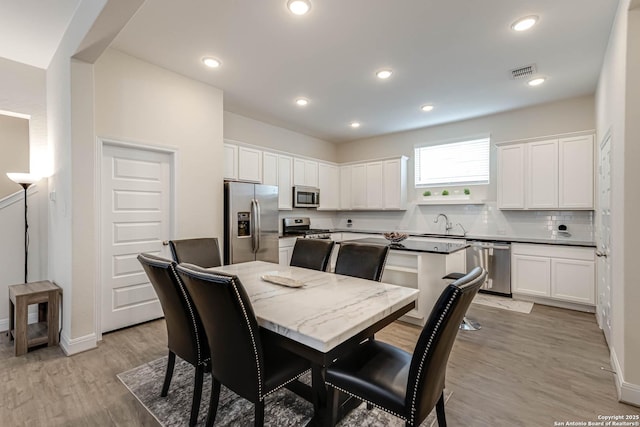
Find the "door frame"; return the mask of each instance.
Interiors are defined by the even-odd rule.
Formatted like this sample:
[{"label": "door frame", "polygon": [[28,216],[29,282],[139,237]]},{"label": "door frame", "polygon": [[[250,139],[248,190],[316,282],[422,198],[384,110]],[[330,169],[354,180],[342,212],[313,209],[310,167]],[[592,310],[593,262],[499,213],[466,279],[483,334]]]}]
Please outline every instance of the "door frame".
[{"label": "door frame", "polygon": [[[601,151],[605,144],[609,143],[609,163],[611,164],[612,153],[613,149],[612,141],[613,137],[612,127],[609,127],[602,138],[596,146],[597,152],[597,165],[596,196],[595,201],[596,205],[595,226],[599,227],[601,222],[600,215],[600,197],[601,175],[600,171],[602,167],[601,162]],[[598,325],[603,332],[608,345],[610,346],[609,337],[604,331],[603,320],[600,315],[600,279],[599,262],[596,260],[596,320]],[[599,246],[602,240],[601,230],[598,229],[595,235],[596,251],[600,250]],[[609,286],[611,286],[611,268],[609,265]],[[612,293],[610,291],[609,296],[609,305],[611,306]],[[609,164],[609,180],[611,180],[611,173],[612,169]],[[611,247],[609,247],[607,256],[611,257]],[[609,207],[611,210],[611,193],[609,196]],[[611,329],[607,332],[611,335]],[[611,263],[610,258],[607,262]],[[607,319],[610,321],[613,319]]]},{"label": "door frame", "polygon": [[169,163],[171,171],[170,187],[171,191],[170,200],[169,240],[174,237],[177,224],[177,211],[176,206],[178,183],[179,148],[175,147],[151,143],[103,137],[98,136],[96,140],[96,146],[94,202],[96,218],[94,229],[96,245],[95,250],[96,274],[94,288],[94,308],[96,331],[96,341],[102,341],[102,275],[103,271],[102,260],[103,249],[102,228],[102,171],[102,163],[104,152],[104,147],[108,146],[141,150],[166,154],[170,156]]}]

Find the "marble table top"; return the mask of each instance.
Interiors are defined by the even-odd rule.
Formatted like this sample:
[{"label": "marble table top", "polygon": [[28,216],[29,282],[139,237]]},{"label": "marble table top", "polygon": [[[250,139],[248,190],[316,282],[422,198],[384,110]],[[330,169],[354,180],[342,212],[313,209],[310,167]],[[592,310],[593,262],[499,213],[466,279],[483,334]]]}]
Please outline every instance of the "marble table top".
[{"label": "marble table top", "polygon": [[[258,322],[260,326],[313,348],[322,352],[327,352],[373,324],[417,299],[419,290],[415,289],[325,272],[258,261],[211,268],[212,271],[220,271],[238,276],[250,297]],[[261,275],[279,275],[304,282],[304,286],[299,288],[288,287],[270,283],[261,279]]]}]

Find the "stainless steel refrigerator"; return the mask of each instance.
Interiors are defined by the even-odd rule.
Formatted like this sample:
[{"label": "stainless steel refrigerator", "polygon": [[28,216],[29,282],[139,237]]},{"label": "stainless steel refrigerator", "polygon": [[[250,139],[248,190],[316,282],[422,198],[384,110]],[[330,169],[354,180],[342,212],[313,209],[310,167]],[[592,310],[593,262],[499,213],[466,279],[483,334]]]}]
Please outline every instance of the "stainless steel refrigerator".
[{"label": "stainless steel refrigerator", "polygon": [[225,227],[224,252],[224,265],[233,264],[257,260],[278,263],[279,259],[278,204],[278,187],[267,185],[238,182],[225,182],[225,189],[224,193],[225,205],[224,223]]}]

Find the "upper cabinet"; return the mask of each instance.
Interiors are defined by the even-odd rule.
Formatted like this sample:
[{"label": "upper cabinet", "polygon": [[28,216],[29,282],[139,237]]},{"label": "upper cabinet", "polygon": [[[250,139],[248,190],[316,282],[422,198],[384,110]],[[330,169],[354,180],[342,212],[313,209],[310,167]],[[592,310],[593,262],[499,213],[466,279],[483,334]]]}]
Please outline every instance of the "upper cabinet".
[{"label": "upper cabinet", "polygon": [[498,146],[498,208],[505,209],[593,209],[594,203],[594,152],[593,135],[580,136]]},{"label": "upper cabinet", "polygon": [[338,210],[340,207],[340,174],[339,167],[335,165],[323,163],[318,163],[318,187],[320,190],[320,203],[319,210]]},{"label": "upper cabinet", "polygon": [[238,146],[231,144],[225,144],[223,153],[224,157],[224,179],[231,180],[238,180]]},{"label": "upper cabinet", "polygon": [[[403,157],[387,160],[354,164],[341,167],[341,209],[362,210],[406,210],[407,190],[407,180],[406,171],[408,157]],[[351,186],[346,185],[350,180]],[[350,206],[346,205],[350,200]]]},{"label": "upper cabinet", "polygon": [[302,186],[317,187],[319,186],[318,177],[318,162],[316,161],[306,159],[294,158],[293,179],[293,184]]},{"label": "upper cabinet", "polygon": [[263,178],[262,173],[263,160],[262,157],[262,151],[252,148],[224,143],[224,179],[231,180],[235,180],[261,183]]},{"label": "upper cabinet", "polygon": [[278,205],[280,210],[288,210],[292,209],[292,181],[293,159],[291,156],[280,155],[276,153],[263,152],[263,175],[262,184],[275,185],[279,187],[279,201]]}]

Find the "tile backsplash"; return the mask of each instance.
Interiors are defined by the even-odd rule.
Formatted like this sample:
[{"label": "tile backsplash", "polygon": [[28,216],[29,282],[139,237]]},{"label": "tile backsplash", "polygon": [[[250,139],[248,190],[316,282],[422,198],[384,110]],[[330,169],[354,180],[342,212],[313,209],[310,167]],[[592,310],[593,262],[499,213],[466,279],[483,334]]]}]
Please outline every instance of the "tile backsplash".
[{"label": "tile backsplash", "polygon": [[[309,216],[312,220],[312,228],[333,228],[374,231],[392,231],[396,230],[425,233],[445,233],[445,226],[442,219],[437,223],[433,223],[439,213],[446,214],[454,227],[450,234],[463,234],[459,224],[464,227],[469,235],[486,236],[499,236],[541,238],[556,238],[559,225],[565,224],[572,240],[594,241],[594,220],[595,216],[593,211],[507,211],[498,209],[495,201],[479,205],[421,205],[409,204],[406,211],[363,211],[325,212],[308,209],[280,212],[280,216]],[[352,227],[347,226],[347,219],[352,219]]]}]

